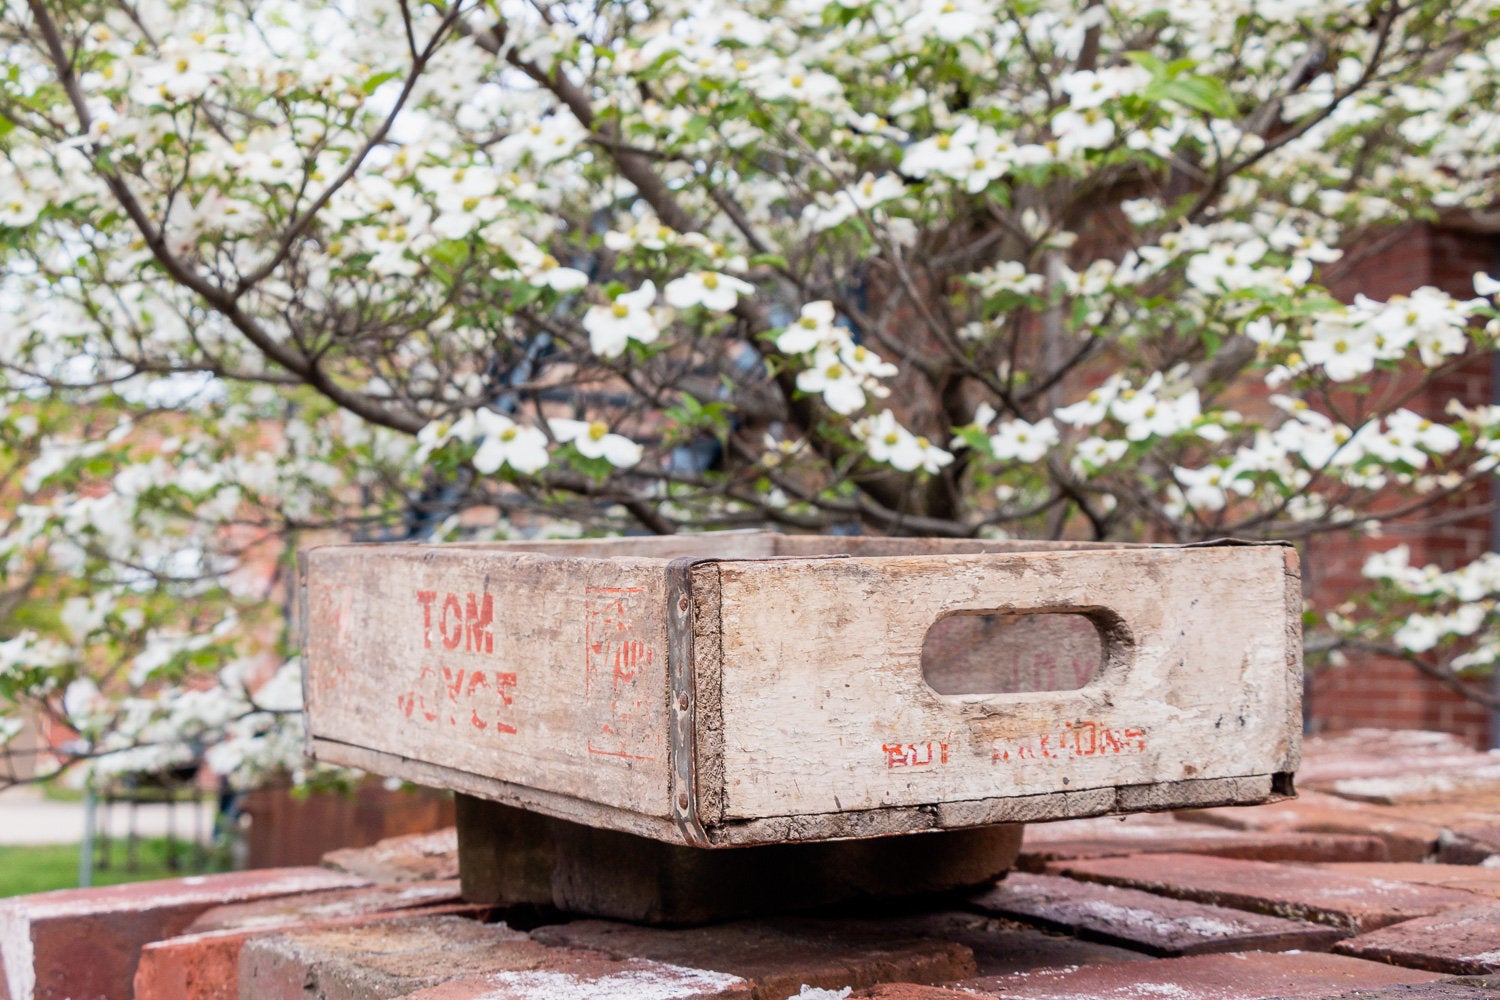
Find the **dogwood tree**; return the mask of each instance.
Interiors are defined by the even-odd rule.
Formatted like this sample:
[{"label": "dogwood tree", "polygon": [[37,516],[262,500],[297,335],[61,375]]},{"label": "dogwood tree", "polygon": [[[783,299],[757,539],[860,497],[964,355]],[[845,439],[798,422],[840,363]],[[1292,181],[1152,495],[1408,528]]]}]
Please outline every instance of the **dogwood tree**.
[{"label": "dogwood tree", "polygon": [[[1224,536],[1292,538],[1448,517],[1496,477],[1500,407],[1412,408],[1422,385],[1495,347],[1497,281],[1481,272],[1469,288],[1340,302],[1325,290],[1404,225],[1492,208],[1499,153],[1500,5],[1479,0],[1223,0],[1194,6],[1147,0],[804,0],[567,2],[372,0],[5,0],[0,18],[0,586],[0,709],[7,735],[37,712],[78,735],[61,753],[114,769],[147,769],[197,758],[240,776],[295,760],[296,652],[283,632],[289,553],[312,537],[423,538],[614,530],[659,532],[770,525],[788,530],[1182,541]],[[1412,657],[1442,675],[1491,669],[1499,657],[1494,557],[1463,567],[1415,568],[1398,548],[1370,565],[1377,614],[1330,618],[1344,639]]]}]

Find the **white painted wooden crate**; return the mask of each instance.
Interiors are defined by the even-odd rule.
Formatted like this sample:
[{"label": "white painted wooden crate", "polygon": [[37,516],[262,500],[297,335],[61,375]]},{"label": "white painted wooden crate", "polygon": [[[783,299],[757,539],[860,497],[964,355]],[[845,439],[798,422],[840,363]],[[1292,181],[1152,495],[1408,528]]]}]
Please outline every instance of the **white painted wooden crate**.
[{"label": "white painted wooden crate", "polygon": [[[1300,753],[1300,581],[1295,551],[1286,545],[1125,546],[734,534],[666,538],[438,546],[356,545],[323,547],[303,553],[302,608],[309,749],[316,758],[488,798],[574,821],[695,846],[720,846],[857,837],[1187,806],[1271,801],[1288,793]],[[996,627],[1000,637],[970,650],[959,646]],[[989,661],[1006,664],[1001,683],[985,673]],[[1048,631],[1065,618],[1076,630]]]}]

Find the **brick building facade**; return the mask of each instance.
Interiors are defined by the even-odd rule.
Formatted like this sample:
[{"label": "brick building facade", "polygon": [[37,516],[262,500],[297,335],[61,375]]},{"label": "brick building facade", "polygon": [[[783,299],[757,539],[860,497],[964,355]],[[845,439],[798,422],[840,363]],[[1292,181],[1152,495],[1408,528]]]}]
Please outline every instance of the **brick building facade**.
[{"label": "brick building facade", "polygon": [[[1309,729],[1335,731],[1364,726],[1437,729],[1458,734],[1475,745],[1490,746],[1500,743],[1500,730],[1485,708],[1418,674],[1409,664],[1373,656],[1357,656],[1345,666],[1320,669],[1309,675],[1307,710]],[[1491,497],[1482,494],[1470,498],[1466,506],[1444,509],[1422,527],[1403,529],[1394,526],[1378,538],[1355,533],[1317,539],[1303,555],[1307,595],[1321,607],[1334,607],[1361,583],[1361,567],[1369,554],[1403,544],[1410,546],[1413,563],[1455,567],[1497,547],[1500,519],[1487,509]],[[1332,289],[1344,299],[1358,292],[1381,300],[1428,284],[1465,299],[1474,295],[1472,279],[1476,270],[1495,274],[1500,263],[1500,238],[1495,233],[1433,226],[1411,226],[1352,265]],[[1417,413],[1439,417],[1448,401],[1454,398],[1472,406],[1500,401],[1500,356],[1480,356],[1432,380],[1406,404]]]}]

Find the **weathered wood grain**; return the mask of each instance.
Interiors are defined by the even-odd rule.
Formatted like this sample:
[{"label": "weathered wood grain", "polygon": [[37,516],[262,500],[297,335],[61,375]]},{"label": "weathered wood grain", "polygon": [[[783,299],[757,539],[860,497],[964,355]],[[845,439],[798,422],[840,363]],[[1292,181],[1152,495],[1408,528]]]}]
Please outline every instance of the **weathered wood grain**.
[{"label": "weathered wood grain", "polygon": [[[1199,779],[1271,774],[1284,770],[1295,745],[1300,689],[1288,682],[1284,553],[1273,547],[1052,552],[827,560],[814,575],[795,559],[721,563],[725,820],[827,813]],[[1106,662],[1099,678],[1077,691],[941,696],[923,681],[920,652],[928,629],[946,614],[995,610],[1008,613],[1066,611],[1090,616],[1106,636]]]},{"label": "weathered wood grain", "polygon": [[330,547],[308,553],[307,705],[313,736],[503,779],[512,784],[584,798],[610,807],[650,815],[663,815],[667,796],[665,583],[658,561],[629,558],[591,559],[507,551],[503,558],[465,547]]},{"label": "weathered wood grain", "polygon": [[[715,846],[845,838],[1148,809],[1263,801],[1288,791],[1300,733],[1300,587],[1293,550],[1282,546],[1171,547],[780,536],[735,532],[721,536],[439,546],[336,546],[304,552],[305,681],[311,749],[317,757],[447,787],[577,822],[683,843],[674,807],[689,788],[694,823]],[[923,646],[933,624],[952,615],[1060,613],[1093,622],[1099,642],[1060,641],[1045,628],[955,631],[928,650],[931,684],[923,676]],[[667,606],[669,560],[690,558],[684,631],[674,645]],[[689,659],[688,690],[673,689],[667,659],[674,648]],[[997,636],[956,656],[951,635]],[[673,751],[689,754],[690,783],[673,776]],[[692,715],[685,740],[670,725],[680,704]]]}]

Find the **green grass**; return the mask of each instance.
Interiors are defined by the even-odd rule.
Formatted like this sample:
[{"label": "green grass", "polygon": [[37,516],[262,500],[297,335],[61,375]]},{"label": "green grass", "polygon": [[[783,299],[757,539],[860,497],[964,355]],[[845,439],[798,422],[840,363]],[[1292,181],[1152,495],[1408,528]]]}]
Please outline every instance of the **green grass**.
[{"label": "green grass", "polygon": [[[80,845],[67,845],[13,846],[0,845],[0,897],[78,886]],[[110,867],[101,869],[96,861],[93,878],[93,885],[109,885],[202,873],[200,862],[192,845],[179,841],[174,845],[181,867],[175,871],[167,865],[167,842],[165,838],[142,838],[137,845],[137,864],[134,871],[127,870],[125,841],[119,838],[111,844]],[[208,870],[222,871],[226,866],[210,854]]]}]

